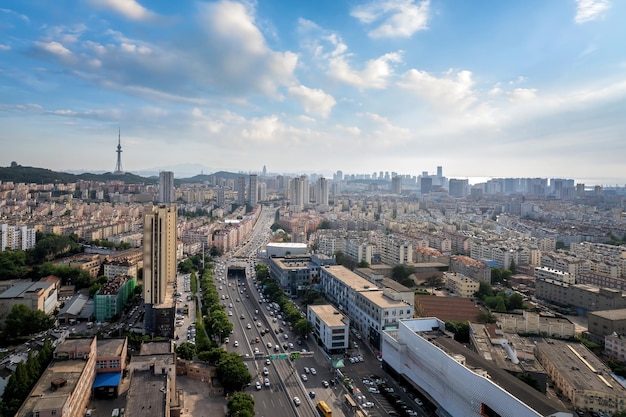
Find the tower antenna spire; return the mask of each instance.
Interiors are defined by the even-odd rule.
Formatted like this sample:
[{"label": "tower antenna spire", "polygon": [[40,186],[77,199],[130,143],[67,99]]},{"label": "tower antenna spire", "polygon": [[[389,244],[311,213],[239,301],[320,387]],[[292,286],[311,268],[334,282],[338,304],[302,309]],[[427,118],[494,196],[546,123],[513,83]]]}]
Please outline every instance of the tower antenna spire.
[{"label": "tower antenna spire", "polygon": [[118,125],[118,143],[116,152],[117,154],[117,158],[116,167],[114,173],[115,174],[119,175],[124,173],[122,168],[121,157],[122,150],[121,143],[121,129]]}]

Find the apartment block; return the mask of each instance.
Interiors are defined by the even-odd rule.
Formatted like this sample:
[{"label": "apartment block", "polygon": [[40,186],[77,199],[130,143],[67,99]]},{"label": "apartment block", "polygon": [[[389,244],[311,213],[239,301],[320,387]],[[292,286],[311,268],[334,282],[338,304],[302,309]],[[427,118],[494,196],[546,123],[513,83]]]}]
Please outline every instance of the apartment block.
[{"label": "apartment block", "polygon": [[590,312],[588,318],[588,331],[595,336],[599,336],[602,337],[610,335],[614,333],[618,335],[626,335],[626,308],[620,308],[622,309],[606,310]]},{"label": "apartment block", "polygon": [[569,273],[554,269],[545,267],[536,267],[534,277],[535,275],[535,280],[544,280],[548,279],[551,280],[558,281],[569,284],[574,284],[575,280],[574,276]]},{"label": "apartment block", "polygon": [[611,358],[622,362],[626,362],[626,336],[622,334],[613,333],[604,337],[604,353]]},{"label": "apartment block", "polygon": [[462,274],[455,272],[443,272],[443,278],[444,282],[447,289],[454,294],[464,298],[471,298],[478,291],[479,287],[479,282],[468,277]]},{"label": "apartment block", "polygon": [[4,223],[0,223],[0,252],[7,250],[26,250],[34,248],[36,243],[36,231],[34,228],[23,225],[11,225]]},{"label": "apartment block", "polygon": [[97,322],[104,322],[109,320],[113,317],[121,314],[125,305],[134,295],[136,284],[136,278],[126,275],[121,275],[111,279],[102,287],[98,290],[94,296],[94,314]]}]

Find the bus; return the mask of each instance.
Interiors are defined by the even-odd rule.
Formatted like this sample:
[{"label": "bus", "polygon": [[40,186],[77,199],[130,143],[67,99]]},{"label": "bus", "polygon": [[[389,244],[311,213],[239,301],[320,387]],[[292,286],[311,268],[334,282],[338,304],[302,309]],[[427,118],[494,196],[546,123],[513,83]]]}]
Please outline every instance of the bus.
[{"label": "bus", "polygon": [[324,401],[319,401],[317,404],[316,408],[321,417],[332,417],[332,411]]}]

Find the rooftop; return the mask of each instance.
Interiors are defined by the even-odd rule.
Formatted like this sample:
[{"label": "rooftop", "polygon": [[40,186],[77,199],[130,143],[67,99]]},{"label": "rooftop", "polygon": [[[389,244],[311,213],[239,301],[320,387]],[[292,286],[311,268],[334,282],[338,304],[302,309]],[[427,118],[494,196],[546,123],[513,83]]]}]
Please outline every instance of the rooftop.
[{"label": "rooftop", "polygon": [[605,319],[610,320],[626,320],[626,309],[617,309],[615,310],[606,310],[591,312],[588,314],[595,316]]},{"label": "rooftop", "polygon": [[367,279],[361,277],[343,266],[337,265],[332,266],[325,266],[323,269],[328,272],[332,275],[338,280],[346,285],[356,291],[366,291],[374,289],[378,290],[378,287]]},{"label": "rooftop", "polygon": [[313,311],[319,318],[325,322],[328,327],[336,327],[345,326],[349,324],[349,320],[341,312],[331,305],[309,305],[309,309]]},{"label": "rooftop", "polygon": [[114,357],[123,355],[123,350],[126,345],[126,338],[112,338],[110,339],[99,339],[97,342],[97,357]]},{"label": "rooftop", "polygon": [[359,295],[367,299],[377,306],[381,308],[391,308],[395,307],[408,306],[404,301],[400,300],[394,300],[385,296],[382,291],[372,291],[368,292],[364,291],[359,293]]},{"label": "rooftop", "polygon": [[126,409],[127,415],[135,417],[160,417],[166,415],[166,405],[167,374],[155,374],[150,371],[134,371],[132,377],[126,400]]}]

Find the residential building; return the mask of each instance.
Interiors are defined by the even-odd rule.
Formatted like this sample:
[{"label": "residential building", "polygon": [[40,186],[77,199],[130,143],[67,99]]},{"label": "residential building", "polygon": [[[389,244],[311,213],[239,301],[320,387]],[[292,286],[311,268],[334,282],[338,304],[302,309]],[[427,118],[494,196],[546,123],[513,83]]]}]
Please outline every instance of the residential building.
[{"label": "residential building", "polygon": [[[173,287],[176,277],[177,260],[176,255],[176,204],[155,206],[146,211],[144,219],[144,250],[143,263],[144,267],[143,282],[143,295],[145,306],[145,329],[148,334],[153,333],[160,336],[173,336],[174,326],[174,312],[175,306],[173,294]],[[154,312],[157,308],[162,311]]]},{"label": "residential building", "polygon": [[604,353],[611,358],[622,362],[626,362],[626,338],[624,334],[613,333],[604,337]]},{"label": "residential building", "polygon": [[248,193],[248,197],[247,201],[252,207],[256,206],[259,200],[258,183],[258,178],[256,174],[250,174],[249,177]]},{"label": "residential building", "polygon": [[568,272],[564,272],[559,270],[554,269],[545,267],[535,267],[535,280],[544,280],[548,279],[550,280],[557,281],[569,284],[575,284],[575,277]]},{"label": "residential building", "polygon": [[120,316],[124,307],[130,299],[134,296],[134,292],[136,285],[136,278],[126,275],[122,275],[111,279],[103,286],[98,290],[94,296],[94,314],[96,322],[104,322],[109,320],[115,316]]},{"label": "residential building", "polygon": [[130,276],[136,278],[137,276],[137,264],[128,260],[124,259],[125,260],[115,260],[104,264],[104,275],[110,279],[119,276]]},{"label": "residential building", "polygon": [[444,283],[447,289],[452,293],[465,298],[472,298],[479,288],[479,282],[468,277],[462,274],[454,272],[444,272],[443,277]]},{"label": "residential building", "polygon": [[576,336],[576,330],[575,325],[566,318],[560,317],[545,316],[525,310],[521,314],[495,313],[498,328],[506,333],[529,334],[541,335],[546,337],[568,339]]},{"label": "residential building", "polygon": [[343,353],[349,346],[349,338],[350,320],[338,310],[331,305],[309,305],[307,309],[307,319],[313,326],[312,333],[327,353]]},{"label": "residential building", "polygon": [[57,285],[53,282],[39,281],[37,282],[21,282],[11,286],[0,294],[0,321],[4,322],[7,315],[15,305],[23,304],[33,311],[39,310],[47,314],[52,314],[58,303],[58,292]]},{"label": "residential building", "polygon": [[26,250],[34,248],[36,243],[36,231],[34,228],[23,225],[11,225],[4,223],[0,223],[0,252],[7,250]]},{"label": "residential building", "polygon": [[356,329],[376,347],[380,346],[380,333],[385,329],[397,327],[399,320],[412,318],[414,313],[414,306],[405,302],[399,294],[393,291],[387,291],[379,288],[375,284],[342,266],[325,266],[320,269],[320,286],[323,292],[335,305],[341,311],[349,317],[353,327]]},{"label": "residential building", "polygon": [[96,374],[93,387],[94,396],[98,398],[110,398],[118,396],[123,373],[126,370],[128,346],[128,338],[106,338],[97,340],[97,352],[95,364]]},{"label": "residential building", "polygon": [[168,204],[175,203],[174,184],[174,173],[170,171],[161,171],[159,174],[159,182],[158,203],[163,204]]}]

